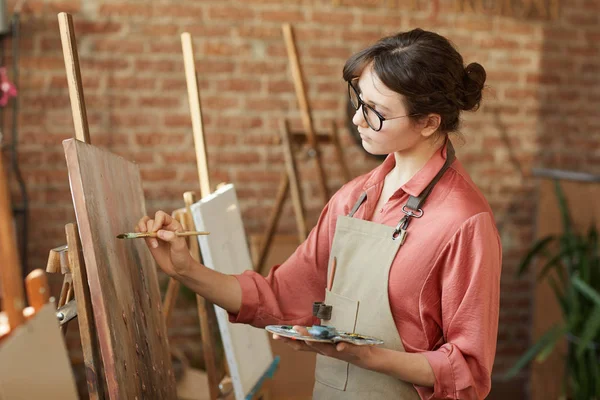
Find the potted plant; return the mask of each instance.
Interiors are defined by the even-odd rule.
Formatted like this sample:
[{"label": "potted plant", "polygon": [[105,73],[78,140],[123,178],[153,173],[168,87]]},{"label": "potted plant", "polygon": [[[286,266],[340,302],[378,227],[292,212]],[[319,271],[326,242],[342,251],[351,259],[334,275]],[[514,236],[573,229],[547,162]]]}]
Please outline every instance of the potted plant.
[{"label": "potted plant", "polygon": [[562,234],[545,236],[535,242],[520,264],[518,271],[519,276],[523,275],[535,261],[543,263],[537,277],[538,282],[546,280],[554,293],[561,309],[562,322],[549,328],[528,350],[506,374],[508,378],[516,375],[519,371],[533,360],[540,362],[546,359],[561,339],[567,338],[568,348],[565,364],[565,372],[563,388],[563,397],[575,400],[583,400],[600,399],[600,244],[598,232],[595,225],[591,225],[585,234],[577,233],[574,229],[565,197],[559,182],[555,180],[555,192],[558,200],[563,226]]}]

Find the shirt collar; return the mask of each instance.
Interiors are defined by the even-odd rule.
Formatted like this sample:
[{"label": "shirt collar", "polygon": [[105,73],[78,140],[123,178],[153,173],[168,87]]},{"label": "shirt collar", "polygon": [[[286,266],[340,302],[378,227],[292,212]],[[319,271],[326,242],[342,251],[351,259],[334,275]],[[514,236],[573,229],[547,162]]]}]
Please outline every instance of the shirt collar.
[{"label": "shirt collar", "polygon": [[[447,144],[448,138],[441,148],[434,153],[424,166],[407,182],[399,189],[410,195],[417,197],[427,186],[441,169],[446,160],[447,154]],[[380,166],[374,170],[372,175],[365,183],[363,187],[365,191],[372,186],[383,183],[386,176],[395,166],[395,157],[391,152]]]}]

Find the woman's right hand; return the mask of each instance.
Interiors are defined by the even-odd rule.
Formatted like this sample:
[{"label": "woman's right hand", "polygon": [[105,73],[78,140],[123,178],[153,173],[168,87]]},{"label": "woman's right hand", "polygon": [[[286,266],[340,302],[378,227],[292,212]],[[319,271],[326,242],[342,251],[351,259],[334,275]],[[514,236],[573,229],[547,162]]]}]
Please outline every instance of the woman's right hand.
[{"label": "woman's right hand", "polygon": [[187,246],[186,239],[175,235],[175,232],[182,232],[183,228],[179,222],[163,211],[157,211],[153,220],[148,215],[141,218],[135,228],[135,231],[141,233],[152,232],[157,232],[159,238],[146,238],[145,241],[152,255],[162,270],[168,275],[172,277],[183,275],[191,269],[194,261]]}]

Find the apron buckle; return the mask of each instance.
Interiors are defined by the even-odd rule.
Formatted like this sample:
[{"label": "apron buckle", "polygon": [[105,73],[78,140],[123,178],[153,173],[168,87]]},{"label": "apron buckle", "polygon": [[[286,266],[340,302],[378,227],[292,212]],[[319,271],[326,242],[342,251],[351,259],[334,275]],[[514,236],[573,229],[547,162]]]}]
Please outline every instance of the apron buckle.
[{"label": "apron buckle", "polygon": [[314,302],[313,305],[313,316],[319,319],[326,320],[330,320],[331,318],[332,310],[332,306],[328,305],[327,305],[323,302]]},{"label": "apron buckle", "polygon": [[424,212],[421,208],[414,210],[407,207],[407,205],[404,205],[402,208],[402,212],[408,216],[411,217],[420,218],[423,216]]}]

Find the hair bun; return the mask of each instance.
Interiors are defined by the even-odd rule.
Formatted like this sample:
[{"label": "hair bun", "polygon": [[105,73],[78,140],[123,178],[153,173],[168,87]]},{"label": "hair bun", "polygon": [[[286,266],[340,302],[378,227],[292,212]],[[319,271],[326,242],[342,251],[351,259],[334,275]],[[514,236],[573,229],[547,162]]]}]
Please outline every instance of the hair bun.
[{"label": "hair bun", "polygon": [[479,107],[482,97],[482,92],[486,79],[486,72],[482,65],[478,63],[471,63],[465,68],[465,72],[463,80],[464,91],[463,96],[463,105],[462,109],[466,111],[477,110]]}]

